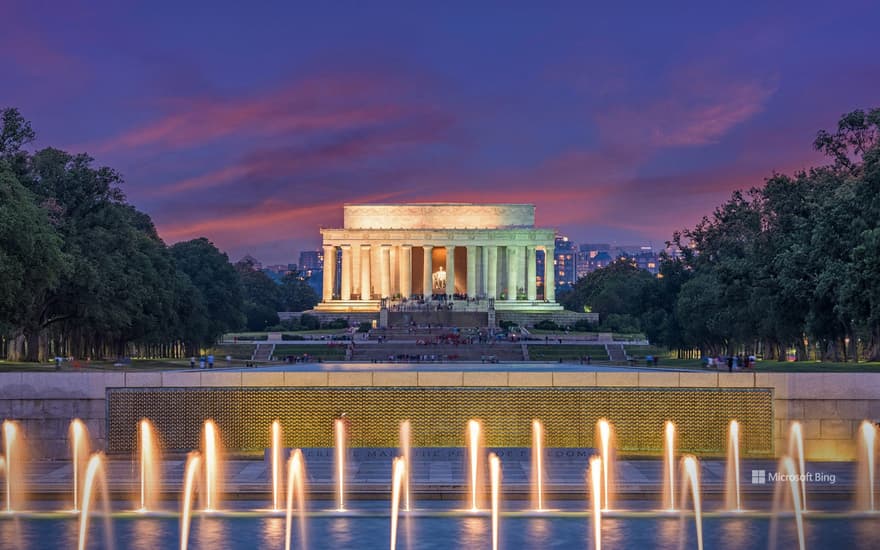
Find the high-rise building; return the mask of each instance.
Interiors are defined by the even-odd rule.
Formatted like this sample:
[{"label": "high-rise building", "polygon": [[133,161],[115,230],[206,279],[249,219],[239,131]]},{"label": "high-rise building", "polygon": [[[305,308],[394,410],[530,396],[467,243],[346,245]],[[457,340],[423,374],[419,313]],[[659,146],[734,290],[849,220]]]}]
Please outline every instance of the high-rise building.
[{"label": "high-rise building", "polygon": [[556,288],[557,292],[564,292],[572,288],[577,278],[577,249],[574,243],[564,236],[557,235],[555,241],[555,248],[554,255]]},{"label": "high-rise building", "polygon": [[304,271],[309,270],[323,270],[323,250],[310,250],[308,251],[301,251],[299,257],[299,269]]}]

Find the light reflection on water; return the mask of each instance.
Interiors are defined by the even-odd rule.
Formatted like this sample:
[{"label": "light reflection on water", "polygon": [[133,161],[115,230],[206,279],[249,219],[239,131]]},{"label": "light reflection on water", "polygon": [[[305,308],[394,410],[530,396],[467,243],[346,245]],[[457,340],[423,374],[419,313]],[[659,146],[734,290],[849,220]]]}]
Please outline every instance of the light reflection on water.
[{"label": "light reflection on water", "polygon": [[[168,522],[163,522],[147,519],[137,519],[132,521],[133,540],[129,542],[127,548],[134,550],[150,550],[162,547],[162,539],[170,535]],[[121,546],[117,544],[117,547]]]},{"label": "light reflection on water", "polygon": [[[191,541],[193,550],[255,550],[259,548],[284,548],[284,519],[277,517],[234,517],[222,518],[198,516],[194,521]],[[593,549],[591,524],[588,516],[551,516],[525,517],[502,516],[501,524],[503,547],[509,549],[566,550],[570,548]],[[675,550],[694,547],[693,518],[673,515],[664,517],[604,517],[603,522],[603,548],[646,550]],[[485,549],[491,545],[490,517],[472,517],[404,516],[412,531],[399,539],[399,550]],[[309,518],[310,548],[315,550],[380,549],[389,547],[390,518],[385,516],[339,517],[331,516]],[[47,548],[72,548],[76,546],[77,521],[74,516],[47,519],[0,519],[0,549],[17,548],[32,550]],[[880,515],[874,518],[806,519],[807,547],[858,550],[874,549],[880,537]],[[712,517],[704,521],[705,547],[720,550],[767,548],[770,521],[766,518]],[[131,549],[176,548],[178,543],[179,518],[129,517],[114,520],[116,550]],[[792,548],[796,535],[790,518],[780,518],[778,546],[779,550]],[[105,549],[103,537],[98,529],[90,538],[89,550]]]},{"label": "light reflection on water", "polygon": [[[234,523],[230,520],[225,520],[221,518],[215,518],[206,515],[193,520],[192,528],[192,533],[190,539],[193,543],[193,548],[220,549],[227,548],[230,526]],[[236,526],[241,522],[235,522]]]},{"label": "light reflection on water", "polygon": [[[462,520],[459,531],[460,533],[459,540],[461,543],[462,547],[473,548],[485,548],[492,543],[488,540],[490,519],[481,517],[467,517]],[[504,523],[502,520],[501,524],[503,528]]]},{"label": "light reflection on water", "polygon": [[[277,517],[263,519],[261,534],[261,541],[260,548],[283,548],[285,544],[284,538],[285,534],[285,519]],[[294,538],[295,543],[298,540]]]}]

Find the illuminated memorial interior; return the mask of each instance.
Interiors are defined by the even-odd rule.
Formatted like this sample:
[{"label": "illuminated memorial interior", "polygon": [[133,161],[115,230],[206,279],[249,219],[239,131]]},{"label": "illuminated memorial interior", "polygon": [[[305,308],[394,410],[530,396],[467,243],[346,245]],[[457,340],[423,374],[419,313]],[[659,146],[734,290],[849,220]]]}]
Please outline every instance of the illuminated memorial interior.
[{"label": "illuminated memorial interior", "polygon": [[321,229],[325,266],[333,265],[333,259],[340,258],[340,269],[324,269],[322,301],[316,309],[329,312],[378,311],[382,300],[444,299],[462,308],[488,308],[491,299],[496,310],[547,312],[562,310],[555,300],[554,262],[545,262],[542,273],[537,272],[537,251],[553,252],[555,233],[553,229],[535,228],[535,205],[516,204],[426,203],[422,204],[372,204],[344,205],[344,227]]}]

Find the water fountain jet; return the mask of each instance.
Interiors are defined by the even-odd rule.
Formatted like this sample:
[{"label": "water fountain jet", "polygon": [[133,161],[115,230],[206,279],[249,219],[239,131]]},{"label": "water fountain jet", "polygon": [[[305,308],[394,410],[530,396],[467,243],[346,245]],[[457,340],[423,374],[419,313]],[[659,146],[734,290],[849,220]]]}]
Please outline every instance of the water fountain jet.
[{"label": "water fountain jet", "polygon": [[866,512],[876,512],[875,497],[876,450],[877,428],[872,422],[866,420],[861,423],[859,431],[860,450],[859,469],[859,481],[857,489],[857,500],[862,510]]},{"label": "water fountain jet", "polygon": [[602,458],[593,456],[590,460],[589,467],[590,493],[591,497],[593,530],[594,546],[594,550],[601,550],[602,494],[602,475],[603,471]]},{"label": "water fountain jet", "polygon": [[345,480],[345,465],[346,445],[345,424],[342,419],[336,419],[334,423],[334,435],[336,450],[336,463],[337,511],[345,511],[345,496],[344,492]]},{"label": "water fountain jet", "polygon": [[20,431],[18,423],[10,420],[5,420],[2,424],[2,432],[5,463],[6,512],[10,513],[15,511],[19,503],[18,498],[23,491],[21,485],[21,481],[24,476],[20,469],[23,462],[23,449],[21,449],[19,439]]},{"label": "water fountain jet", "polygon": [[185,468],[183,498],[181,514],[180,531],[180,550],[187,550],[194,497],[195,486],[197,481],[197,474],[201,465],[201,456],[199,452],[193,451],[188,454]]},{"label": "water fountain jet", "polygon": [[614,483],[614,432],[613,425],[606,419],[600,419],[597,423],[597,429],[600,448],[600,453],[602,460],[602,509],[607,512],[611,510],[611,495]]},{"label": "water fountain jet", "polygon": [[205,473],[205,512],[212,512],[218,509],[219,502],[219,498],[221,491],[219,487],[220,475],[219,463],[220,459],[219,455],[220,451],[218,438],[217,428],[213,420],[206,420],[204,424],[204,451]]},{"label": "water fountain jet", "polygon": [[789,456],[792,460],[797,459],[797,473],[801,484],[799,493],[801,498],[801,511],[807,512],[806,485],[806,475],[803,436],[802,424],[796,421],[790,425],[789,442]]},{"label": "water fountain jet", "polygon": [[478,497],[479,487],[479,470],[481,450],[481,423],[477,420],[470,420],[468,423],[468,451],[470,480],[470,495],[471,511],[475,512],[479,510],[479,501]]},{"label": "water fountain jet", "polygon": [[691,455],[687,455],[682,458],[682,468],[683,472],[682,485],[682,495],[681,500],[683,506],[686,497],[688,484],[690,486],[693,505],[698,550],[703,550],[702,513],[700,487],[699,464],[697,458]]},{"label": "water fountain jet", "polygon": [[490,453],[488,458],[489,464],[491,488],[491,512],[492,534],[492,550],[498,550],[499,544],[499,518],[501,483],[501,464],[500,460],[496,454]]},{"label": "water fountain jet", "polygon": [[543,462],[544,442],[543,425],[539,420],[535,419],[532,423],[532,500],[534,510],[540,512],[544,511]]},{"label": "water fountain jet", "polygon": [[739,424],[737,420],[731,420],[729,427],[727,458],[726,469],[726,506],[729,511],[741,512],[742,510],[740,487],[740,467],[739,444]]},{"label": "water fountain jet", "polygon": [[400,452],[405,464],[404,495],[404,510],[408,512],[411,511],[410,489],[411,483],[411,471],[412,467],[411,454],[411,424],[409,420],[403,420],[400,425]]},{"label": "water fountain jet", "polygon": [[[791,457],[783,457],[780,462],[782,471],[785,472],[788,483],[791,498],[793,506],[798,538],[799,550],[805,550],[805,542],[803,521],[802,496],[800,493],[800,487],[798,469],[794,461]],[[776,516],[777,510],[777,499],[774,497],[774,517]]]},{"label": "water fountain jet", "polygon": [[104,453],[93,453],[89,458],[85,473],[79,522],[78,550],[85,550],[87,543],[87,536],[96,485],[100,484],[102,492],[104,511],[106,547],[112,548],[111,522],[110,507],[104,464]]},{"label": "water fountain jet", "polygon": [[279,420],[273,420],[271,427],[271,456],[272,478],[273,511],[279,511],[280,507],[280,490],[282,482],[281,477],[281,451],[282,453],[281,444],[281,426]]},{"label": "water fountain jet", "polygon": [[152,423],[146,419],[142,419],[139,424],[139,450],[140,472],[140,511],[145,512],[149,510],[158,508],[160,498],[161,480],[161,458],[158,447],[158,443]]},{"label": "water fountain jet", "polygon": [[73,512],[79,512],[80,490],[80,482],[83,478],[86,462],[89,458],[90,452],[90,447],[88,439],[88,430],[84,423],[79,419],[73,419],[70,423],[68,432],[71,446],[71,450],[73,481]]},{"label": "water fountain jet", "polygon": [[670,421],[666,421],[664,431],[664,467],[663,504],[666,510],[670,512],[676,511],[675,500],[675,443],[676,435],[675,424]]},{"label": "water fountain jet", "polygon": [[395,457],[392,466],[392,475],[393,479],[392,484],[391,517],[390,550],[396,550],[397,534],[401,495],[405,481],[406,471],[406,463],[404,457]]},{"label": "water fountain jet", "polygon": [[293,507],[294,496],[296,496],[301,549],[307,547],[305,507],[305,464],[301,449],[295,449],[288,462],[286,509],[285,550],[290,550],[291,544],[291,536]]}]

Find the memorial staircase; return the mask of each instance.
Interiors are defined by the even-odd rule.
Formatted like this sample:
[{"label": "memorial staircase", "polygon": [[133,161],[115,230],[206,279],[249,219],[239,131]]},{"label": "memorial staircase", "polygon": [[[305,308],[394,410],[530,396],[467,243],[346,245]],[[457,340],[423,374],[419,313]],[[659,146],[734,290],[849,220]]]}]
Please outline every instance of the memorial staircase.
[{"label": "memorial staircase", "polygon": [[275,344],[270,344],[262,343],[257,345],[253,353],[252,360],[258,362],[269,362],[273,354],[275,348]]}]

